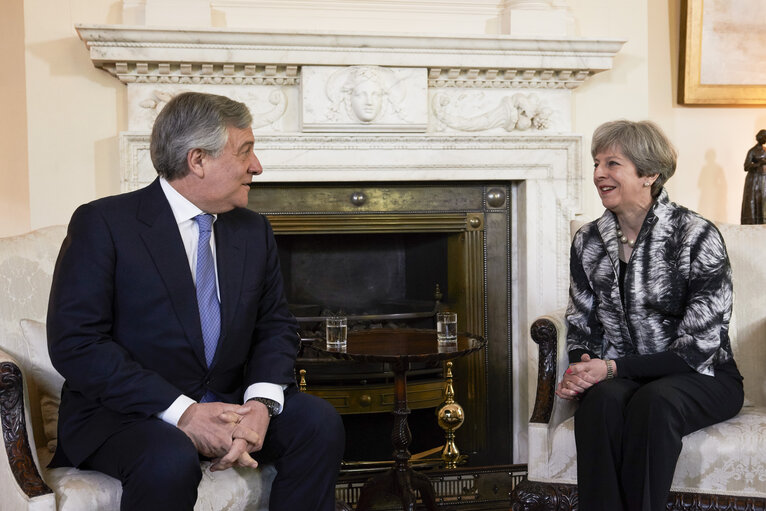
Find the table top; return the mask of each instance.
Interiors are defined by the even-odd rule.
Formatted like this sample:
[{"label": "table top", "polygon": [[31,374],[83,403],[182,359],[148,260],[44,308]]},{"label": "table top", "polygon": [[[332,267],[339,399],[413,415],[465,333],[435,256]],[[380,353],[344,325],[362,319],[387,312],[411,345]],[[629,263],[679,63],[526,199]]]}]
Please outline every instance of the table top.
[{"label": "table top", "polygon": [[459,333],[456,342],[447,344],[438,342],[435,330],[419,329],[375,329],[359,331],[348,331],[348,343],[345,348],[328,347],[323,339],[317,339],[312,346],[321,351],[342,359],[370,362],[422,362],[444,360],[460,357],[483,348],[487,342],[481,337],[466,333]]}]

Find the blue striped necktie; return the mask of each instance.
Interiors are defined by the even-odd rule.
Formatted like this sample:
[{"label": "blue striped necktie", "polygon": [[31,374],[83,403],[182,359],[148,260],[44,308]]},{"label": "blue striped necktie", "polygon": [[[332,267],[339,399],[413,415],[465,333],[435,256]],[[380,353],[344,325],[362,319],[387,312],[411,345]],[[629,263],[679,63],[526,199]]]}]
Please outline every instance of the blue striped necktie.
[{"label": "blue striped necktie", "polygon": [[[208,367],[211,366],[219,340],[221,323],[220,312],[220,305],[217,293],[215,265],[210,244],[211,231],[214,217],[210,214],[200,214],[194,218],[197,223],[199,231],[196,271],[196,289],[205,356]],[[202,401],[211,401],[216,400],[214,395],[208,390]]]}]

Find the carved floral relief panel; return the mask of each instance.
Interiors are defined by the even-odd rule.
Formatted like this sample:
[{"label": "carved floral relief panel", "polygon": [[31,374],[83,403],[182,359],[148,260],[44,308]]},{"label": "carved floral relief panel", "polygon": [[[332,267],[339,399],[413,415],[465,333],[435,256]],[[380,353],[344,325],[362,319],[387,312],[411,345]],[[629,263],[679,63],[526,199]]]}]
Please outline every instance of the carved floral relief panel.
[{"label": "carved floral relief panel", "polygon": [[253,129],[269,132],[290,132],[299,130],[298,95],[298,88],[294,86],[269,85],[265,86],[256,85],[242,86],[220,85],[203,85],[128,84],[129,131],[150,131],[156,116],[170,99],[180,93],[193,91],[224,95],[247,105],[253,117]]},{"label": "carved floral relief panel", "polygon": [[571,97],[568,91],[534,91],[527,89],[501,89],[497,90],[447,88],[431,90],[429,105],[431,119],[431,124],[429,128],[430,132],[501,133],[509,132],[518,133],[565,132],[571,131],[571,120],[568,107]]},{"label": "carved floral relief panel", "polygon": [[302,105],[302,132],[425,132],[428,123],[427,102],[427,74],[425,68],[403,68],[372,66],[303,66],[301,73]]}]

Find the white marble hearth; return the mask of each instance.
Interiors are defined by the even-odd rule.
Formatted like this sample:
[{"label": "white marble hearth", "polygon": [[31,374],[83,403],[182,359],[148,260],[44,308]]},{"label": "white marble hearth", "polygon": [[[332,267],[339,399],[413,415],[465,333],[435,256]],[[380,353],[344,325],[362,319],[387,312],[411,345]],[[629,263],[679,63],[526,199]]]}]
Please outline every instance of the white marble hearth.
[{"label": "white marble hearth", "polygon": [[220,29],[195,30],[81,25],[76,27],[95,64],[128,85],[129,130],[121,135],[122,178],[124,190],[136,189],[155,177],[148,154],[148,135],[155,116],[170,97],[184,90],[221,93],[246,103],[253,112],[257,154],[266,170],[255,181],[321,183],[325,182],[504,181],[512,184],[512,234],[516,242],[511,259],[512,270],[511,295],[514,461],[526,461],[527,390],[536,374],[536,352],[528,346],[529,321],[541,313],[565,306],[568,279],[569,221],[580,209],[582,177],[580,136],[571,133],[572,91],[591,75],[608,69],[623,41],[579,39],[523,39],[506,36],[437,36],[267,32]]}]

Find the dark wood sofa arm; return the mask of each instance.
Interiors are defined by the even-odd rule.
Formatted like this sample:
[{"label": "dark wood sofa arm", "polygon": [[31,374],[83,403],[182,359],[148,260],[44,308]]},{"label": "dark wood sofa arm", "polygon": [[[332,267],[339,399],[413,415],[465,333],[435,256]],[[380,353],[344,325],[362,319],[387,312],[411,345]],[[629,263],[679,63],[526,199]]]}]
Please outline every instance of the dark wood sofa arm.
[{"label": "dark wood sofa arm", "polygon": [[53,493],[43,480],[34,461],[27,431],[24,406],[24,384],[22,372],[16,364],[12,362],[5,361],[0,363],[0,414],[3,439],[11,470],[19,487],[30,498]]},{"label": "dark wood sofa arm", "polygon": [[555,394],[557,363],[557,340],[558,334],[556,325],[551,320],[544,318],[540,318],[533,323],[530,330],[532,339],[538,346],[539,352],[537,386],[534,408],[529,422],[536,423],[549,423],[551,416]]}]

